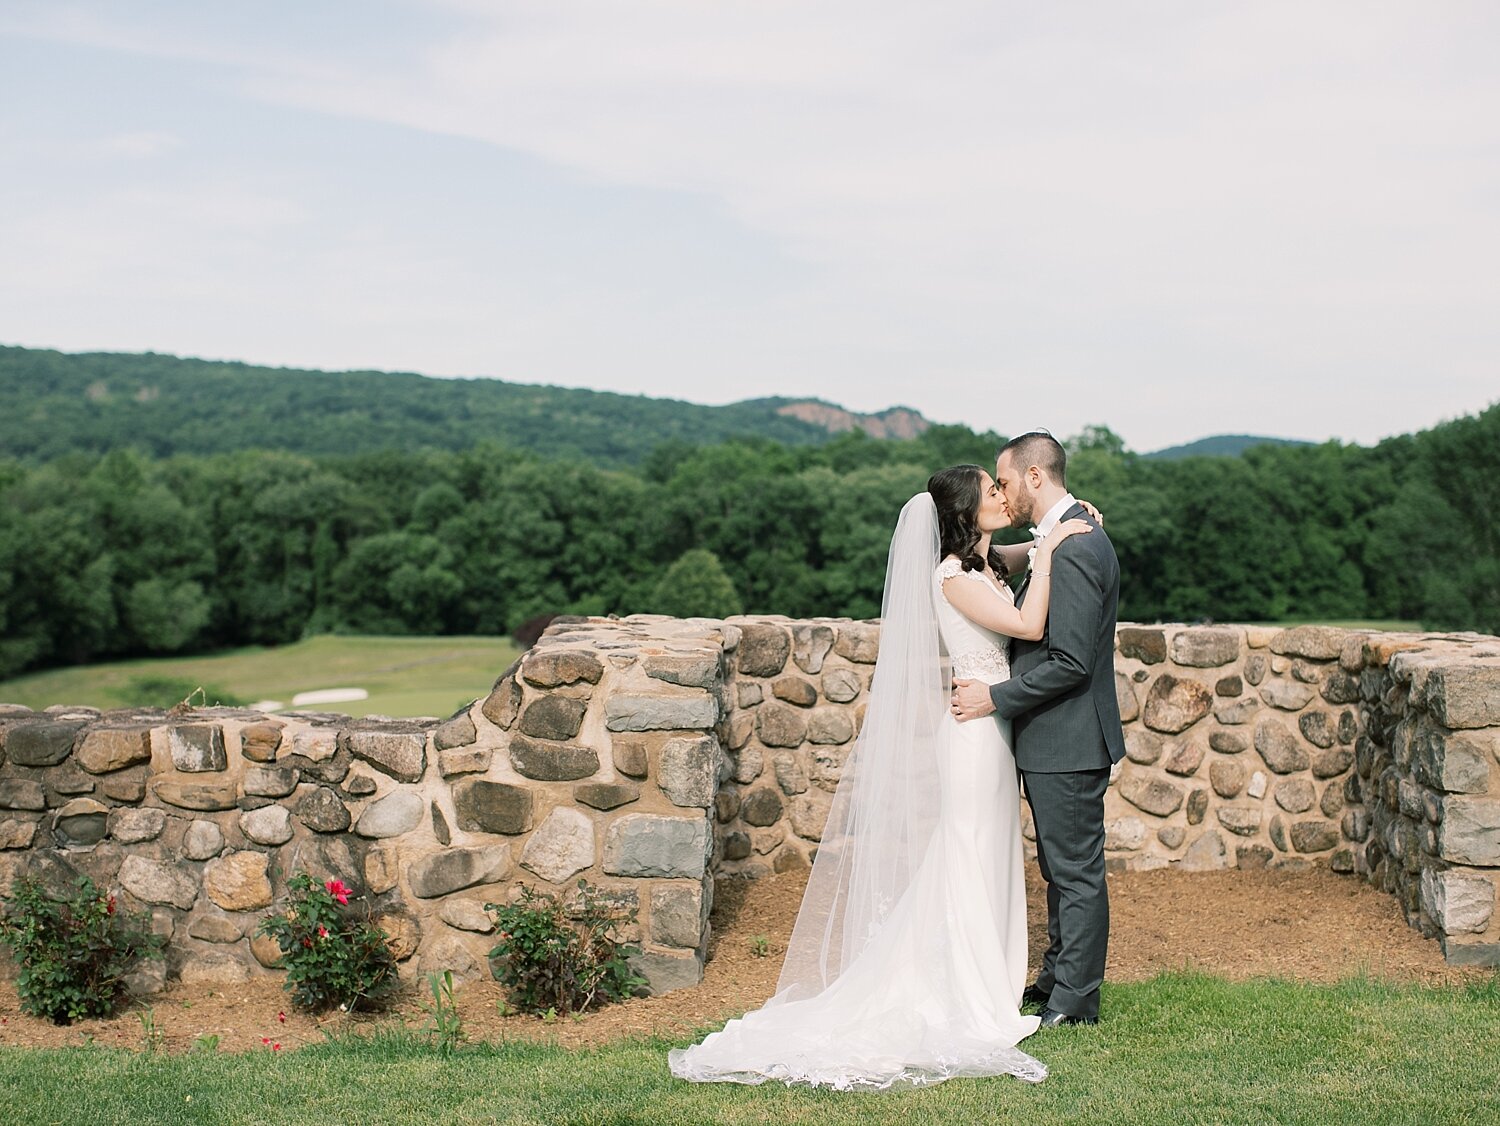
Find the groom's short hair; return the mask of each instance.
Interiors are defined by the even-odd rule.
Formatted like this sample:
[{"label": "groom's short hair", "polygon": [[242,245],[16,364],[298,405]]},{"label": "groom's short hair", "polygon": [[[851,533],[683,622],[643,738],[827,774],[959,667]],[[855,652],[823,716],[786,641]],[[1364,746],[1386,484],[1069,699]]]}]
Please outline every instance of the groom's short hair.
[{"label": "groom's short hair", "polygon": [[1009,452],[1017,469],[1023,471],[1033,465],[1042,470],[1056,485],[1066,488],[1066,454],[1064,448],[1051,434],[1044,430],[1037,430],[1013,437],[997,452],[996,459]]}]

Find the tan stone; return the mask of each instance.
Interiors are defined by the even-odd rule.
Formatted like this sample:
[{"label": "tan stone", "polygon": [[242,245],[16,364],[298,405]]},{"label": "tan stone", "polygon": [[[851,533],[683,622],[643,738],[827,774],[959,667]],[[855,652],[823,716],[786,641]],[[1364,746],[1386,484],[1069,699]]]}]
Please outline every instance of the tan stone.
[{"label": "tan stone", "polygon": [[382,894],[395,886],[399,878],[398,855],[395,846],[376,846],[370,848],[366,853],[363,866],[366,881],[373,893]]},{"label": "tan stone", "polygon": [[144,728],[91,731],[85,735],[75,757],[80,767],[92,774],[102,774],[119,770],[137,763],[149,762],[151,757],[150,732]]},{"label": "tan stone", "polygon": [[272,901],[272,889],[267,875],[268,859],[265,853],[249,851],[239,851],[228,853],[206,864],[203,874],[203,886],[206,893],[214,903],[225,910],[234,911],[253,910],[269,906]]}]

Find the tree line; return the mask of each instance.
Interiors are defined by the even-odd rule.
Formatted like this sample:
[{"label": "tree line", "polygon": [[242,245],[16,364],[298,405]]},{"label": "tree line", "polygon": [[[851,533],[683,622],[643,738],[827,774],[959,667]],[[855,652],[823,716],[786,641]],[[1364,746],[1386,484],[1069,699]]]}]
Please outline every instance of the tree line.
[{"label": "tree line", "polygon": [[[886,552],[897,511],[936,468],[964,461],[989,466],[1001,438],[957,427],[936,427],[911,442],[874,441],[856,433],[817,447],[745,439],[704,446],[666,441],[632,469],[609,468],[582,457],[552,459],[492,444],[457,450],[310,456],[269,450],[153,459],[132,451],[66,456],[39,465],[0,461],[0,677],[43,666],[291,641],[311,633],[505,634],[546,613],[769,613],[865,617],[879,614]],[[1070,441],[1069,485],[1101,506],[1122,565],[1121,619],[1143,621],[1416,619],[1431,627],[1500,631],[1500,404],[1481,413],[1373,446],[1256,447],[1237,457],[1150,461],[1128,452],[1108,429],[1092,428]]]}]

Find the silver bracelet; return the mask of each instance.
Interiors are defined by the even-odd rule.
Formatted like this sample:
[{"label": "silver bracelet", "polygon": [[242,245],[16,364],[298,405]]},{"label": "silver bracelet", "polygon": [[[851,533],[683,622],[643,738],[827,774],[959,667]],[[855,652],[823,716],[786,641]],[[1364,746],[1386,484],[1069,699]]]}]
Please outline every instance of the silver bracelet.
[{"label": "silver bracelet", "polygon": [[1050,571],[1040,571],[1032,570],[1032,577],[1050,577],[1051,573]]}]

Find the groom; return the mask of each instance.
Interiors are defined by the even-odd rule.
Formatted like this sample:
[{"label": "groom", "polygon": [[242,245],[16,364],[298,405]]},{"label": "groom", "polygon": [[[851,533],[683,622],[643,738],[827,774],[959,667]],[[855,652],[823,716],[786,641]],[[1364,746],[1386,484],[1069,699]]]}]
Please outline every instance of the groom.
[{"label": "groom", "polygon": [[[1023,993],[1023,1003],[1042,1004],[1042,1026],[1096,1023],[1105,964],[1109,916],[1105,874],[1103,804],[1111,769],[1125,754],[1114,679],[1113,654],[1119,586],[1119,564],[1109,539],[1066,489],[1064,448],[1049,434],[1037,431],[1013,438],[998,453],[995,478],[1016,525],[1035,524],[1033,535],[1039,540],[1065,519],[1081,518],[1095,525],[1092,534],[1071,537],[1057,547],[1052,559],[1051,596],[1046,631],[1038,642],[1014,641],[1011,658],[1012,679],[992,686],[973,681],[955,680],[954,715],[964,721],[996,713],[1013,721],[1014,753],[1034,820],[1040,871],[1047,885],[1049,943],[1036,982]],[[1030,570],[1016,599],[1024,604]]]}]

